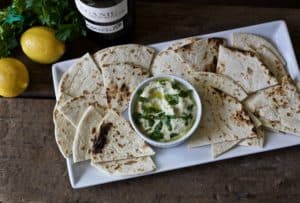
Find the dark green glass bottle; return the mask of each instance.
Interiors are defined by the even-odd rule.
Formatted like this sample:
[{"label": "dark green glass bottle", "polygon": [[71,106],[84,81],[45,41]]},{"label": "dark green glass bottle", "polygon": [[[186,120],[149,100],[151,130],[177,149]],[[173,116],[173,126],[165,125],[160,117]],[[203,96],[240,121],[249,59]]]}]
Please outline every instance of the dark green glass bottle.
[{"label": "dark green glass bottle", "polygon": [[125,43],[129,42],[134,27],[135,19],[135,0],[75,0],[76,5],[79,11],[83,16],[85,20],[86,25],[88,32],[88,36],[96,40],[104,45],[113,45]]}]

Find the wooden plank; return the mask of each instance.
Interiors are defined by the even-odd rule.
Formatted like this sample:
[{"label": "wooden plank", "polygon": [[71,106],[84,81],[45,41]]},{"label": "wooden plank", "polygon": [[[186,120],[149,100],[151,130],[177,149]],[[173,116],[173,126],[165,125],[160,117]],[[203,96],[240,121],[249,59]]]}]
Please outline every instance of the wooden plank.
[{"label": "wooden plank", "polygon": [[[201,34],[209,33],[244,26],[275,20],[282,19],[286,20],[289,28],[298,57],[300,52],[300,36],[299,17],[300,9],[284,8],[266,8],[239,6],[226,6],[204,5],[200,2],[186,3],[186,1],[177,1],[174,3],[162,2],[158,3],[144,2],[137,2],[137,22],[133,37],[133,42],[137,43],[146,44],[169,40]],[[31,82],[29,88],[21,97],[54,97],[51,72],[51,65],[40,65],[30,61],[19,50],[15,52],[15,56],[25,62],[29,69],[31,78]],[[87,38],[78,40],[67,46],[67,53],[61,60],[77,57],[79,57],[88,51],[92,53],[101,48],[101,44],[93,42]]]},{"label": "wooden plank", "polygon": [[224,202],[268,202],[272,201],[279,202],[300,202],[300,148],[296,147],[250,156],[213,163],[140,178],[77,190],[73,190],[70,186],[65,161],[59,152],[54,139],[52,119],[52,111],[55,100],[17,99],[12,100],[0,99],[0,202],[103,202],[213,202],[217,201]]}]

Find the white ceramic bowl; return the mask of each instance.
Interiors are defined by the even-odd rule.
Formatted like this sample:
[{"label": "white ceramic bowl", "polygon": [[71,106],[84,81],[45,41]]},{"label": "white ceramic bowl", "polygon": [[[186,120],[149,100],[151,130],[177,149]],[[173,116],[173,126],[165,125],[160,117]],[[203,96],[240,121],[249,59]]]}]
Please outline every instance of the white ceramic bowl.
[{"label": "white ceramic bowl", "polygon": [[[193,86],[190,83],[183,79],[176,76],[170,75],[161,75],[153,77],[152,77],[144,81],[140,84],[137,87],[133,93],[130,100],[129,107],[128,111],[129,119],[134,129],[141,138],[151,145],[158,147],[165,148],[173,147],[178,145],[182,143],[188,139],[195,131],[199,125],[202,113],[202,106],[200,98],[197,92]],[[177,139],[173,141],[166,142],[162,142],[156,141],[150,138],[142,132],[139,129],[136,125],[133,118],[133,114],[136,96],[137,92],[141,89],[142,89],[146,86],[152,81],[159,79],[163,79],[164,78],[169,79],[173,79],[179,82],[188,89],[192,90],[193,97],[195,101],[197,109],[196,116],[194,123],[190,130],[184,135],[178,139]]]}]

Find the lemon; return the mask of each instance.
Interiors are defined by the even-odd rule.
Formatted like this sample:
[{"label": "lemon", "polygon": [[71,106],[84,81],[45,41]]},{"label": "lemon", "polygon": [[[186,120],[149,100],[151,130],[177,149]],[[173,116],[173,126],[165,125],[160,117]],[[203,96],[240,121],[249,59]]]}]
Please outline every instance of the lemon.
[{"label": "lemon", "polygon": [[47,27],[43,27],[39,26],[40,27],[33,27],[29,29],[22,34],[20,42],[23,52],[32,60],[39,63],[48,64],[52,63],[56,61],[63,55],[65,51],[65,47],[64,43],[58,40],[55,36],[55,31],[52,29]]},{"label": "lemon", "polygon": [[16,59],[12,58],[1,58],[0,61],[0,95],[6,97],[14,97],[20,95],[27,87],[29,83],[29,75],[26,66],[20,61]]}]

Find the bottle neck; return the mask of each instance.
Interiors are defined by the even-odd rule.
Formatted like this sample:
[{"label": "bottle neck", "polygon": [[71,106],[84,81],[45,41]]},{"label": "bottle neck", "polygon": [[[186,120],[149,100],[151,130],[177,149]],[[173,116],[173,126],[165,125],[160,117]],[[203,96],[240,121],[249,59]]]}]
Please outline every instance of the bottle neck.
[{"label": "bottle neck", "polygon": [[99,8],[85,4],[83,4],[84,0],[75,0],[76,5],[78,9],[84,18],[86,25],[88,33],[88,37],[100,43],[104,46],[108,46],[120,44],[129,42],[134,27],[135,19],[135,0],[125,0],[111,1],[111,6],[103,8],[103,7]]}]

